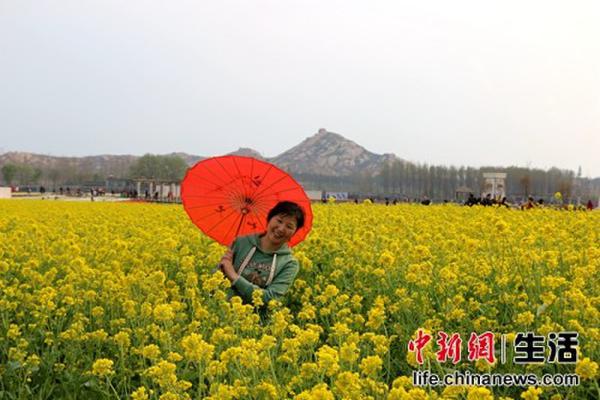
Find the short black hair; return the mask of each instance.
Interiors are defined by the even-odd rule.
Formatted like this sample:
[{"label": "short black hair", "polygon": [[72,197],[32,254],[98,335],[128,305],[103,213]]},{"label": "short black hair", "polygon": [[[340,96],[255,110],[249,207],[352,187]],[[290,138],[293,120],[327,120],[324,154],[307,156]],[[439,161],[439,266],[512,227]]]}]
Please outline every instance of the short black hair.
[{"label": "short black hair", "polygon": [[295,217],[296,221],[296,231],[304,226],[305,215],[303,209],[297,204],[293,202],[287,201],[283,201],[276,204],[269,212],[267,218],[267,223],[274,217],[281,214],[292,217]]}]

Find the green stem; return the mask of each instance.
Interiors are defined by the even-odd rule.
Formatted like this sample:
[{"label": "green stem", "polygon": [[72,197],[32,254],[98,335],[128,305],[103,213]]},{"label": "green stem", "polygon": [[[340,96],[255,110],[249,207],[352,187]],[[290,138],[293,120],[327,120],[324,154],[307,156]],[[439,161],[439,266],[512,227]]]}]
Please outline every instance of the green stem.
[{"label": "green stem", "polygon": [[269,353],[270,363],[270,367],[272,374],[274,380],[277,385],[278,386],[279,386],[279,382],[276,374],[274,368],[274,361],[270,350],[267,352]]},{"label": "green stem", "polygon": [[112,384],[112,381],[111,383],[110,378],[106,377],[108,385],[115,395],[119,398],[121,397]]},{"label": "green stem", "polygon": [[[199,361],[197,366],[198,370],[198,385],[197,392],[198,398],[202,398],[202,387],[203,383],[202,376],[202,369],[200,368],[200,364]],[[186,364],[186,368],[187,370],[187,366]]]}]

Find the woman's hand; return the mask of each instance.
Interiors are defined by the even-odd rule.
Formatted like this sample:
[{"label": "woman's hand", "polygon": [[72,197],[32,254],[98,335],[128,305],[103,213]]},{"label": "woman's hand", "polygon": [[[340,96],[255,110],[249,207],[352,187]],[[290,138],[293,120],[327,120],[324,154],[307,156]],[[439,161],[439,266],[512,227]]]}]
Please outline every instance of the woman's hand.
[{"label": "woman's hand", "polygon": [[220,265],[221,269],[224,274],[229,280],[233,282],[238,276],[236,272],[233,265],[233,254],[232,250],[228,250],[224,255],[221,260]]}]

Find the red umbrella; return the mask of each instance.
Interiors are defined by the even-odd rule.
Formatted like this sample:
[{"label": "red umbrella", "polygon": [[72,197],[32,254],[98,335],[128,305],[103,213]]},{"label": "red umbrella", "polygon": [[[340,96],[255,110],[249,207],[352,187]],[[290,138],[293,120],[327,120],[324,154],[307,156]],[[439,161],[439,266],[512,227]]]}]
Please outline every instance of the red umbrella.
[{"label": "red umbrella", "polygon": [[303,189],[291,176],[272,164],[249,157],[229,155],[202,160],[188,170],[181,184],[181,195],[184,208],[194,224],[206,234],[220,243],[229,246],[236,237],[266,230],[266,220],[268,212],[280,201],[291,201],[296,203],[303,209],[305,216],[304,226],[293,235],[288,245],[294,246],[304,239],[312,227],[312,213],[310,201]]}]

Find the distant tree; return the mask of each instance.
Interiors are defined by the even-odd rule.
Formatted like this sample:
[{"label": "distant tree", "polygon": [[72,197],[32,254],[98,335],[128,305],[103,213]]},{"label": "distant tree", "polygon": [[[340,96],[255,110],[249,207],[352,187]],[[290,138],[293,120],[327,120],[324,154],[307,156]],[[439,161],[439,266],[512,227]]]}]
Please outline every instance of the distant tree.
[{"label": "distant tree", "polygon": [[33,169],[33,171],[30,182],[34,184],[38,183],[43,174],[43,172],[39,167],[38,169],[37,167]]},{"label": "distant tree", "polygon": [[374,181],[370,175],[366,172],[363,172],[358,174],[357,180],[358,190],[364,193],[370,193],[374,191]]},{"label": "distant tree", "polygon": [[188,168],[186,161],[182,157],[175,155],[171,155],[167,156],[162,156],[162,167],[164,174],[164,179],[175,181],[181,181],[183,178]]},{"label": "distant tree", "polygon": [[55,168],[48,170],[46,173],[47,178],[52,182],[53,186],[56,186],[58,181],[59,181],[61,174],[59,170]]},{"label": "distant tree", "polygon": [[34,173],[34,169],[31,165],[25,164],[18,164],[17,169],[17,178],[18,182],[22,185],[27,184],[31,184]]},{"label": "distant tree", "polygon": [[564,198],[568,201],[570,201],[573,194],[574,173],[571,171],[566,171],[563,177],[560,181],[558,185],[558,190],[562,193]]},{"label": "distant tree", "polygon": [[393,184],[392,182],[392,178],[391,167],[389,163],[384,163],[384,164],[379,175],[380,180],[381,180],[384,192],[388,192]]},{"label": "distant tree", "polygon": [[182,180],[188,167],[184,159],[175,155],[164,156],[147,154],[139,158],[131,167],[129,175],[132,178],[145,178],[167,180],[178,181]]},{"label": "distant tree", "polygon": [[393,170],[394,176],[394,192],[399,193],[403,192],[404,184],[404,179],[405,171],[404,173],[405,163],[402,161],[395,161]]},{"label": "distant tree", "polygon": [[2,168],[2,173],[5,183],[10,186],[17,173],[18,169],[17,165],[9,163],[6,163]]},{"label": "distant tree", "polygon": [[160,160],[159,156],[150,154],[146,154],[141,157],[131,166],[130,171],[130,177],[135,178],[147,178],[160,179],[161,172],[160,169]]},{"label": "distant tree", "polygon": [[531,179],[528,173],[527,175],[523,175],[520,179],[520,184],[523,190],[524,196],[527,197],[528,197],[530,193]]},{"label": "distant tree", "polygon": [[19,163],[15,164],[11,163],[6,163],[2,168],[2,174],[5,182],[9,185],[13,183],[17,183],[21,185],[28,184],[33,184],[39,181],[42,176],[43,172],[40,168],[35,168],[28,164]]}]

